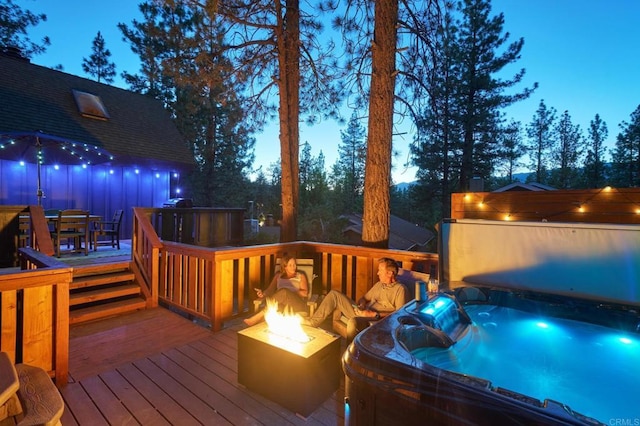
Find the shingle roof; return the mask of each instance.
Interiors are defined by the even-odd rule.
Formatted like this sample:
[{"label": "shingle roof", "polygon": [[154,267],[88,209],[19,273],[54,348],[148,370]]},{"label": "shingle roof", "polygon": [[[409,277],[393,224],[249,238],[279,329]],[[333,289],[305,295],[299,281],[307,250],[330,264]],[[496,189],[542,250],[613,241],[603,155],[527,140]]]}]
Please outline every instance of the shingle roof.
[{"label": "shingle roof", "polygon": [[[425,247],[434,237],[434,233],[428,229],[424,228],[393,215],[390,215],[390,223],[388,247],[391,249],[406,250],[414,250],[418,247]],[[350,214],[343,216],[349,220],[349,225],[342,232],[351,231],[361,236],[362,234],[362,215],[358,214]]]},{"label": "shingle roof", "polygon": [[[5,134],[39,133],[63,140],[85,143],[99,147],[114,155],[113,165],[131,165],[151,167],[174,167],[183,169],[194,165],[193,157],[184,139],[160,102],[150,97],[30,63],[29,61],[0,54],[0,139]],[[100,120],[83,116],[78,110],[72,91],[73,89],[99,96],[108,111],[109,119]]]}]

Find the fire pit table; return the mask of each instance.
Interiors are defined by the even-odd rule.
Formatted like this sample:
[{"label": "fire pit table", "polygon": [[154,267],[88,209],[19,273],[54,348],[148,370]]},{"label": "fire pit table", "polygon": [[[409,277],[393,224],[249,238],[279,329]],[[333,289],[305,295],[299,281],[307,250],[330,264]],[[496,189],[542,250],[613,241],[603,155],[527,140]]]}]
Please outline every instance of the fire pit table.
[{"label": "fire pit table", "polygon": [[300,342],[274,333],[269,330],[267,324],[263,322],[238,332],[238,382],[250,390],[260,394],[303,417],[307,417],[333,393],[339,386],[342,372],[340,363],[341,351],[340,337],[321,329],[303,326],[303,330],[310,339],[306,342]]}]

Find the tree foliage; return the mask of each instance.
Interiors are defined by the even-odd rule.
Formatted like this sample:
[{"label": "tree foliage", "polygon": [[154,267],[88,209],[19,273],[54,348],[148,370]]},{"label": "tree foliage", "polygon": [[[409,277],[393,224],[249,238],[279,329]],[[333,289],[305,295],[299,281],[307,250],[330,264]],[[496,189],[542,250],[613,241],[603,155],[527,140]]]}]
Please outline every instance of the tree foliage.
[{"label": "tree foliage", "polygon": [[620,132],[617,137],[615,147],[612,154],[612,184],[616,186],[625,187],[635,187],[640,186],[640,105],[631,114],[629,121],[623,121],[620,125]]},{"label": "tree foliage", "polygon": [[131,28],[121,23],[119,27],[132,46],[132,50],[140,55],[142,66],[139,75],[128,75],[128,79],[135,87],[160,98],[171,111],[178,127],[190,145],[197,165],[196,171],[190,178],[192,194],[195,202],[203,206],[231,206],[246,205],[248,194],[248,179],[246,175],[252,164],[254,140],[249,134],[249,127],[245,125],[245,115],[242,108],[243,100],[236,90],[242,86],[233,84],[233,65],[224,54],[223,43],[226,27],[215,14],[208,14],[202,9],[183,2],[147,2],[139,6],[144,18],[142,22],[134,21]]},{"label": "tree foliage", "polygon": [[336,115],[339,102],[339,79],[330,78],[337,70],[330,55],[332,44],[326,50],[317,38],[323,27],[310,11],[301,9],[299,0],[237,0],[200,4],[201,8],[211,13],[215,12],[229,27],[223,49],[234,65],[236,79],[246,83],[246,110],[258,126],[277,112],[280,129],[282,216],[281,241],[291,241],[296,239],[299,202],[299,120],[302,115],[312,123],[323,117]]},{"label": "tree foliage", "polygon": [[463,0],[447,8],[434,38],[434,51],[431,72],[426,80],[430,102],[423,112],[423,116],[418,122],[416,138],[411,148],[413,163],[420,168],[417,174],[418,188],[415,195],[429,220],[449,215],[449,199],[451,191],[468,191],[471,178],[491,179],[497,167],[505,158],[500,155],[512,155],[512,151],[501,149],[499,143],[510,130],[502,124],[502,109],[529,96],[538,84],[512,94],[513,89],[522,82],[525,72],[524,68],[508,79],[501,78],[504,68],[518,60],[524,43],[522,38],[509,43],[510,34],[504,31],[504,18],[502,14],[492,15],[489,0]]},{"label": "tree foliage", "polygon": [[362,212],[362,200],[364,189],[364,181],[366,157],[366,130],[361,124],[355,111],[348,122],[345,130],[340,130],[341,142],[338,146],[338,159],[332,168],[331,179],[335,202],[335,207],[338,213],[343,213]]},{"label": "tree foliage", "polygon": [[557,136],[556,145],[552,148],[552,152],[551,156],[552,160],[551,167],[552,171],[549,183],[556,188],[568,189],[578,186],[579,178],[578,168],[583,151],[584,143],[579,125],[573,125],[569,111],[564,111],[556,125],[554,131]]},{"label": "tree foliage", "polygon": [[608,130],[606,122],[603,121],[599,114],[596,114],[593,120],[590,121],[588,132],[588,137],[586,141],[586,148],[587,152],[584,162],[584,187],[589,188],[600,188],[604,186],[606,182],[607,176],[604,157],[608,150],[603,146],[608,136]]},{"label": "tree foliage", "polygon": [[555,144],[555,138],[554,127],[556,119],[556,110],[552,107],[548,108],[543,100],[541,100],[538,108],[527,128],[528,143],[527,147],[531,161],[531,168],[535,170],[534,177],[535,181],[541,183],[546,183],[548,178],[547,174],[549,165],[551,161],[550,157],[552,148]]},{"label": "tree foliage", "polygon": [[46,14],[36,14],[28,10],[25,10],[11,0],[3,0],[0,4],[0,48],[4,51],[11,49],[17,49],[22,57],[29,58],[45,52],[47,47],[51,44],[49,37],[45,37],[38,43],[31,40],[28,36],[28,29],[41,23],[47,20]]},{"label": "tree foliage", "polygon": [[83,57],[82,68],[84,72],[96,78],[98,82],[112,83],[116,74],[116,64],[110,61],[111,53],[106,47],[105,41],[99,30],[92,43],[92,53],[88,59]]}]

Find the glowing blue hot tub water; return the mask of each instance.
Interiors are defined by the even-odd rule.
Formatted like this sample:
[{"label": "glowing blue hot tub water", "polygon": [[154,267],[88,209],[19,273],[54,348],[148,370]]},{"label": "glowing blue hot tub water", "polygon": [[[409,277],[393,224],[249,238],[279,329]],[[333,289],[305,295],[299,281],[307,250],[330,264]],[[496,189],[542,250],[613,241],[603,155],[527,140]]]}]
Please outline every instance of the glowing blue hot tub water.
[{"label": "glowing blue hot tub water", "polygon": [[640,381],[640,316],[635,306],[609,304],[559,295],[522,291],[508,291],[487,287],[462,286],[450,291],[433,296],[427,301],[413,301],[359,334],[344,354],[346,425],[380,425],[395,424],[422,426],[426,419],[432,424],[491,426],[498,424],[545,425],[640,425],[640,399],[637,395]]},{"label": "glowing blue hot tub water", "polygon": [[[560,402],[573,410],[607,424],[617,421],[640,421],[640,401],[637,390],[640,379],[640,337],[637,333],[623,332],[599,325],[559,318],[552,318],[507,307],[481,304],[477,305],[470,304],[463,308],[473,323],[460,333],[454,345],[447,347],[421,347],[410,351],[416,358],[437,368],[488,380],[494,388],[500,387],[544,401],[548,399]],[[449,335],[452,331],[457,314],[446,299],[436,304],[448,303],[448,312],[439,313],[440,324],[435,324]],[[435,314],[433,305],[422,309],[423,314]]]}]

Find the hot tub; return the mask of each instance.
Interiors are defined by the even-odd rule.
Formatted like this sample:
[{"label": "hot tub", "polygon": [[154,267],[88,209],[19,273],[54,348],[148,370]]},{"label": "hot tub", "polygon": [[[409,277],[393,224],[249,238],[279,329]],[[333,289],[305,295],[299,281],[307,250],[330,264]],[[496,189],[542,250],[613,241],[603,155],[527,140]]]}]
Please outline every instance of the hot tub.
[{"label": "hot tub", "polygon": [[640,425],[640,401],[637,390],[640,378],[640,317],[634,307],[534,292],[506,290],[475,285],[458,287],[455,291],[433,295],[425,302],[410,302],[402,309],[359,334],[343,356],[343,368],[345,372],[345,415],[347,424],[365,425],[472,424],[579,424]]}]

